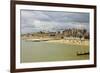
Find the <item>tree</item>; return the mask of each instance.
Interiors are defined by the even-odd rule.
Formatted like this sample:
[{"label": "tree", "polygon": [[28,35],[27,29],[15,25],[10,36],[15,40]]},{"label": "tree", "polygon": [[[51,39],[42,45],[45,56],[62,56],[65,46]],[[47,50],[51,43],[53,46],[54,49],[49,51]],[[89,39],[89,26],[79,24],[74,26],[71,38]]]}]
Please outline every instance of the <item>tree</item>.
[{"label": "tree", "polygon": [[89,33],[85,33],[84,35],[84,39],[89,39]]}]

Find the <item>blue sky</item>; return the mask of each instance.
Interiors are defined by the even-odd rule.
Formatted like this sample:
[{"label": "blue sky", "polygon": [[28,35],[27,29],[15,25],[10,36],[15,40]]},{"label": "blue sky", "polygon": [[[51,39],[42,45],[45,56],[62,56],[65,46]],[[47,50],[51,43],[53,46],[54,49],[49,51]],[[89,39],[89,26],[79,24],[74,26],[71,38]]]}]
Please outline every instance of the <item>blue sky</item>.
[{"label": "blue sky", "polygon": [[89,30],[89,13],[83,13],[69,12],[53,11],[44,11],[28,10],[21,10],[20,14],[21,18],[21,33],[29,33],[33,32],[46,31],[51,31],[53,32],[70,28],[87,28],[85,29]]}]

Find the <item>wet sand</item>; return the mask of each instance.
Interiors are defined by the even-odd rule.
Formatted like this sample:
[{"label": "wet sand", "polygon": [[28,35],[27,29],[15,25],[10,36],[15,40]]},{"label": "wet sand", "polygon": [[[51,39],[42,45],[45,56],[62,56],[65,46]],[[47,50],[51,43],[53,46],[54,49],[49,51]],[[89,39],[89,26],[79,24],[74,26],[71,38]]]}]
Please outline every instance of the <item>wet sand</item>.
[{"label": "wet sand", "polygon": [[50,40],[45,42],[57,43],[59,43],[71,45],[89,45],[89,41],[87,40],[81,40],[83,41],[76,39],[78,40],[74,39],[76,40],[66,40],[63,39],[59,40]]}]

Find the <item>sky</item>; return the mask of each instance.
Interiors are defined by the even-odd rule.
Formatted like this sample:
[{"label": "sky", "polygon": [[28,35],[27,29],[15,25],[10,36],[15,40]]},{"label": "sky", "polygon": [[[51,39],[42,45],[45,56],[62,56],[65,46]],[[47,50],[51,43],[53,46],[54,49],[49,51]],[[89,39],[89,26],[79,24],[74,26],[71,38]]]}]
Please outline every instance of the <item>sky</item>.
[{"label": "sky", "polygon": [[20,13],[21,29],[21,33],[29,33],[42,31],[49,32],[47,31],[52,32],[54,32],[66,29],[73,28],[84,28],[88,30],[89,30],[89,13],[85,13],[81,12],[82,13],[77,12],[73,12],[59,11],[47,11],[31,10],[21,10]]}]

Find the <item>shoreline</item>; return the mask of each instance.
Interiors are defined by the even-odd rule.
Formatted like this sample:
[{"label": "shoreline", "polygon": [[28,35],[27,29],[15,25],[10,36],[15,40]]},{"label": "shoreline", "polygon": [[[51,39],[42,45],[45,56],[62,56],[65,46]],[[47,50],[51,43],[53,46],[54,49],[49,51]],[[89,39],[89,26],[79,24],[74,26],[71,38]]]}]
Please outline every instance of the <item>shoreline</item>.
[{"label": "shoreline", "polygon": [[56,43],[58,43],[71,45],[77,45],[88,46],[89,45],[89,41],[87,40],[82,41],[78,40],[66,40],[60,39],[62,40],[50,40],[45,42]]},{"label": "shoreline", "polygon": [[43,41],[49,43],[58,43],[72,45],[79,45],[88,46],[89,44],[89,40],[83,39],[82,40],[78,39],[59,39],[47,38],[29,38],[25,39],[21,38],[24,40],[35,42],[39,42]]}]

